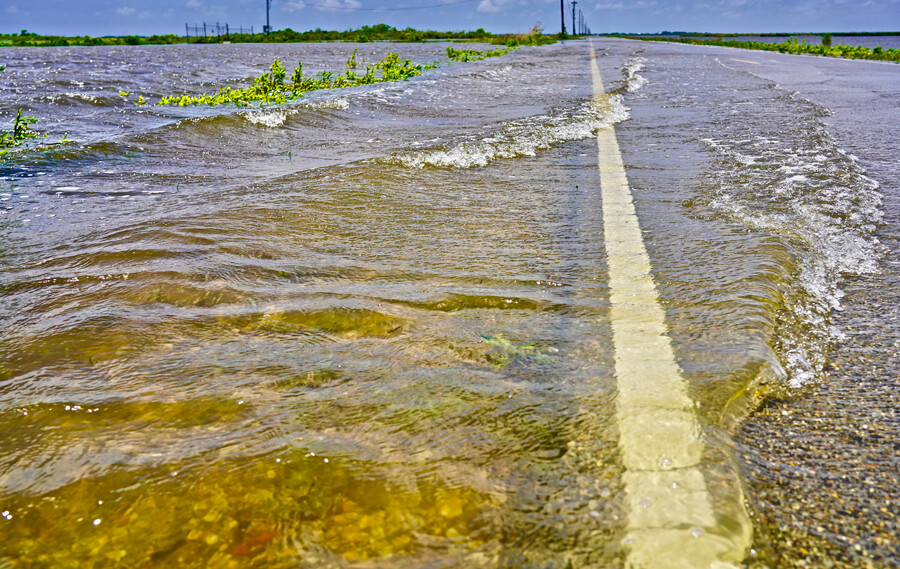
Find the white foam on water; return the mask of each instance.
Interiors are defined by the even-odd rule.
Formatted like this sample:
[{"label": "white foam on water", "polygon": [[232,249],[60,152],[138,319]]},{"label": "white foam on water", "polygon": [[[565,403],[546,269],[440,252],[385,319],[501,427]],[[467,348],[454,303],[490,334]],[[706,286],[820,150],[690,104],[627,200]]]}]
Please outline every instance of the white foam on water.
[{"label": "white foam on water", "polygon": [[779,331],[779,349],[790,387],[798,388],[819,378],[826,363],[826,345],[841,339],[841,333],[829,324],[830,312],[841,309],[842,291],[838,285],[845,275],[858,275],[878,272],[881,247],[874,231],[882,216],[878,183],[867,177],[858,164],[838,147],[836,141],[819,125],[806,140],[814,143],[789,143],[763,139],[741,141],[708,139],[703,140],[731,168],[719,174],[711,206],[728,217],[755,230],[781,236],[792,244],[798,265],[797,290],[786,293],[785,300],[789,313],[785,317],[789,324]]},{"label": "white foam on water", "polygon": [[345,97],[340,97],[332,98],[309,102],[298,106],[285,108],[285,107],[270,109],[247,111],[238,114],[251,123],[273,128],[279,127],[284,125],[286,121],[299,112],[299,108],[321,110],[347,110],[350,106],[349,100]]},{"label": "white foam on water", "polygon": [[308,108],[317,109],[346,110],[350,108],[350,103],[348,99],[343,97],[336,98],[313,102],[303,105]]},{"label": "white foam on water", "polygon": [[561,142],[590,138],[601,128],[629,119],[629,111],[622,103],[622,97],[617,95],[603,101],[590,100],[574,110],[555,113],[551,115],[540,115],[503,123],[501,127],[488,135],[459,142],[449,147],[434,148],[394,155],[385,160],[389,163],[419,169],[427,167],[468,168],[484,166],[499,159],[532,156]]},{"label": "white foam on water", "polygon": [[634,92],[638,90],[650,82],[647,79],[637,73],[644,69],[645,58],[635,55],[625,61],[623,72],[625,76],[627,85],[627,91]]},{"label": "white foam on water", "polygon": [[283,125],[289,116],[289,111],[284,109],[277,109],[275,110],[268,110],[243,113],[242,116],[252,123],[270,127],[278,127]]},{"label": "white foam on water", "polygon": [[[102,104],[103,102],[100,98],[90,94],[74,92],[64,92],[63,96],[73,99],[80,100],[88,102],[95,104]],[[56,97],[55,95],[50,97]]]},{"label": "white foam on water", "polygon": [[496,78],[504,76],[511,72],[513,69],[512,65],[507,65],[494,69],[490,69],[479,72],[478,75],[489,78]]}]

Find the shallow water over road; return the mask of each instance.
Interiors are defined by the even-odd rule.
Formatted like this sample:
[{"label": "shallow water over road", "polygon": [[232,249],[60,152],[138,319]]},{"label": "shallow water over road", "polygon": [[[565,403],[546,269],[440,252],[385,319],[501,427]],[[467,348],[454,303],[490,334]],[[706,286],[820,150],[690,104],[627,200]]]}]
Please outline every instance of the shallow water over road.
[{"label": "shallow water over road", "polygon": [[[736,539],[745,515],[730,432],[758,398],[821,381],[830,345],[841,336],[828,319],[841,300],[840,277],[878,271],[879,187],[829,134],[821,121],[830,111],[713,56],[684,57],[666,47],[651,54],[638,42],[604,41],[594,44],[607,95],[592,92],[589,44],[580,41],[522,50],[481,62],[449,63],[442,44],[397,44],[5,49],[0,110],[6,118],[22,105],[56,141],[66,132],[73,143],[0,157],[0,504],[0,566],[371,567],[621,567],[626,563],[629,512],[616,418],[616,368],[595,134],[614,124],[671,339],[706,443],[701,469],[714,501],[715,526],[696,529],[698,539]],[[442,65],[410,81],[311,94],[294,105],[260,109],[139,107],[134,99],[214,90],[259,74],[277,56],[289,67],[302,59],[306,72],[341,68],[354,47],[370,63],[395,50],[416,62]]]}]

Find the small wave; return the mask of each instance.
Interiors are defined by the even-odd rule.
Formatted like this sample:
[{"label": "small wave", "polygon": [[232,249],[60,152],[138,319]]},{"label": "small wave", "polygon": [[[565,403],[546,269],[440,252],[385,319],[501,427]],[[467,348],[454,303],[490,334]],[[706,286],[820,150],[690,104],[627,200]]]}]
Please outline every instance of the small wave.
[{"label": "small wave", "polygon": [[312,102],[304,106],[308,108],[317,109],[342,110],[347,110],[350,106],[349,100],[344,97],[340,97],[321,101]]},{"label": "small wave", "polygon": [[82,93],[72,92],[68,92],[63,94],[65,96],[74,99],[82,100],[96,104],[104,104],[103,100],[96,96],[88,94]]},{"label": "small wave", "polygon": [[476,75],[483,77],[490,78],[495,78],[505,76],[513,70],[513,65],[506,65],[495,69],[489,69],[482,71],[478,72]]},{"label": "small wave", "polygon": [[561,142],[590,138],[597,130],[628,119],[630,115],[628,109],[623,105],[621,95],[605,95],[588,101],[573,111],[565,111],[550,115],[543,115],[507,122],[501,129],[481,138],[460,142],[451,147],[436,148],[396,155],[385,159],[389,163],[419,169],[429,166],[451,168],[468,168],[484,166],[498,159],[530,156]]},{"label": "small wave", "polygon": [[117,101],[113,98],[94,95],[93,94],[76,92],[66,92],[60,93],[50,94],[40,97],[41,100],[54,104],[61,105],[76,105],[86,103],[99,106],[107,106],[115,104]]},{"label": "small wave", "polygon": [[252,123],[270,127],[278,127],[283,125],[287,119],[289,115],[288,111],[284,109],[279,109],[277,110],[256,111],[243,114],[244,118],[245,118]]},{"label": "small wave", "polygon": [[300,108],[304,109],[323,110],[345,110],[349,108],[350,104],[348,100],[344,97],[336,98],[312,102],[303,104],[298,107],[288,108],[281,108],[249,111],[239,114],[251,123],[273,128],[282,126],[291,118],[298,114]]},{"label": "small wave", "polygon": [[829,313],[840,309],[843,293],[838,284],[844,275],[856,275],[877,272],[882,247],[873,233],[882,216],[879,187],[837,144],[820,123],[801,125],[792,140],[777,141],[761,137],[750,139],[704,139],[705,143],[716,153],[725,168],[717,174],[710,206],[727,217],[756,231],[777,235],[791,244],[799,273],[793,286],[785,294],[786,311],[779,315],[778,349],[791,387],[798,388],[819,378],[826,363],[826,345],[841,339],[841,332],[829,325]]},{"label": "small wave", "polygon": [[627,91],[634,92],[638,90],[650,82],[644,77],[636,73],[643,70],[646,59],[639,56],[632,56],[625,62],[623,70],[626,79],[627,87]]}]

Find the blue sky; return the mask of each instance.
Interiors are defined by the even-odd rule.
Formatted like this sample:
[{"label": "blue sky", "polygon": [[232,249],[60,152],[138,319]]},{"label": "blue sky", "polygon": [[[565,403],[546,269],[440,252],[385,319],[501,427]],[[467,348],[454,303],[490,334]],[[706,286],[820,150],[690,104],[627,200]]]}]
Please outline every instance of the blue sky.
[{"label": "blue sky", "polygon": [[[578,5],[592,30],[598,32],[656,32],[664,30],[708,31],[722,32],[885,31],[900,29],[900,0],[581,0]],[[272,0],[271,25],[276,29],[290,28],[300,31],[317,28],[342,30],[381,22],[399,28],[410,27],[441,30],[467,30],[481,27],[492,32],[526,32],[539,20],[550,33],[559,31],[559,0]],[[0,32],[9,33],[24,29],[44,34],[79,35],[111,35],[167,33],[184,34],[184,23],[217,22],[261,28],[265,21],[266,0],[1,0],[0,5]],[[567,26],[572,22],[570,0],[566,0]]]}]

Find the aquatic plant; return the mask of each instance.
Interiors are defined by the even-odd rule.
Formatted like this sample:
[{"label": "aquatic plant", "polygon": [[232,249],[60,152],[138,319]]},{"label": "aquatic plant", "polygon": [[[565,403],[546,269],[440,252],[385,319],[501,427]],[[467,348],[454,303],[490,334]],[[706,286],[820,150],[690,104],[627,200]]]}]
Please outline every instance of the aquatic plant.
[{"label": "aquatic plant", "polygon": [[515,343],[509,340],[500,334],[492,335],[487,335],[481,334],[480,339],[494,348],[495,350],[485,355],[485,359],[490,363],[498,367],[504,367],[515,361],[538,363],[542,364],[552,362],[551,358],[541,353],[535,345],[522,343]]},{"label": "aquatic plant", "polygon": [[465,62],[483,60],[487,58],[503,56],[519,46],[516,45],[505,49],[499,49],[486,51],[472,50],[461,50],[448,46],[446,50],[447,57],[452,60],[461,62]]},{"label": "aquatic plant", "polygon": [[291,77],[291,82],[295,84],[301,83],[303,79],[302,66],[303,66],[302,62],[298,62],[298,66],[294,68],[294,72]]},{"label": "aquatic plant", "polygon": [[201,104],[210,105],[232,104],[236,106],[280,104],[297,99],[305,92],[314,90],[342,88],[382,82],[390,82],[404,80],[420,75],[423,69],[430,67],[412,63],[409,59],[401,59],[396,52],[391,52],[374,65],[366,65],[365,73],[356,72],[356,49],[347,61],[347,70],[342,75],[324,69],[313,76],[304,76],[302,62],[298,63],[288,81],[285,68],[279,59],[274,60],[269,70],[253,80],[252,85],[239,90],[228,86],[221,87],[216,95],[203,94],[192,96],[186,94],[163,97],[158,104],[165,105],[185,106]]},{"label": "aquatic plant", "polygon": [[[40,120],[32,116],[23,116],[20,108],[13,123],[13,129],[10,131],[0,132],[0,149],[6,149],[18,146],[28,139],[38,138],[46,135],[34,131],[31,126]],[[5,150],[0,152],[6,154]]]},{"label": "aquatic plant", "polygon": [[382,81],[391,81],[406,80],[421,74],[422,65],[413,65],[409,59],[401,60],[396,52],[390,52],[380,61],[375,66],[376,69],[380,69]]}]

